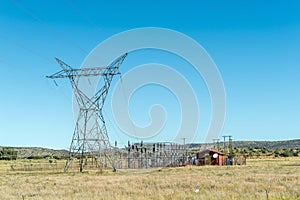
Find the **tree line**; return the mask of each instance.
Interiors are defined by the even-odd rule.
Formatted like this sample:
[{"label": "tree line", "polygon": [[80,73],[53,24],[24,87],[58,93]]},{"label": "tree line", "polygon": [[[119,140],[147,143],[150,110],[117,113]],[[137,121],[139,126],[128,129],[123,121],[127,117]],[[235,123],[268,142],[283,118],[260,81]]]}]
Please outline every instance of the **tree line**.
[{"label": "tree line", "polygon": [[10,147],[0,147],[0,160],[16,160],[17,158],[17,152],[14,148]]}]

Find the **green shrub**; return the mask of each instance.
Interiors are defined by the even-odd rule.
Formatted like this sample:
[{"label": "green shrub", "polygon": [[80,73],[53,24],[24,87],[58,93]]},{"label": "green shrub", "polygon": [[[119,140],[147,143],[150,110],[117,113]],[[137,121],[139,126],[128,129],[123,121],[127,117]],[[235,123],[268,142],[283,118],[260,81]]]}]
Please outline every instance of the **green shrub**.
[{"label": "green shrub", "polygon": [[33,160],[43,159],[45,157],[43,156],[28,156],[27,159],[35,159]]},{"label": "green shrub", "polygon": [[17,151],[15,150],[11,147],[2,147],[0,150],[0,160],[16,160],[17,158]]},{"label": "green shrub", "polygon": [[279,156],[284,157],[292,157],[293,155],[294,154],[290,151],[285,151],[279,154],[281,155]]}]

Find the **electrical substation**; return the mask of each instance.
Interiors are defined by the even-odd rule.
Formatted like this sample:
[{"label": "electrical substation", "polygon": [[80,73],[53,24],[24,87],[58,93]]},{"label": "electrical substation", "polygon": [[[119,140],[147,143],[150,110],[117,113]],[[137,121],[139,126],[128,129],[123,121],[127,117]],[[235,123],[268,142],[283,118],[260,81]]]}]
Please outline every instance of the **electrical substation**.
[{"label": "electrical substation", "polygon": [[[50,76],[45,77],[55,80],[54,79],[68,78],[71,84],[75,98],[79,108],[79,112],[69,151],[69,157],[66,162],[64,171],[67,172],[72,162],[79,161],[79,169],[82,173],[84,167],[87,169],[101,169],[110,168],[114,170],[125,168],[148,168],[155,167],[178,166],[183,166],[189,162],[187,148],[186,144],[166,143],[143,144],[143,142],[137,143],[132,143],[128,142],[128,146],[124,148],[118,148],[117,145],[111,145],[109,138],[103,113],[103,108],[107,94],[108,94],[111,82],[114,76],[120,74],[119,68],[127,55],[126,53],[113,61],[110,65],[105,67],[83,68],[77,69],[73,68],[59,59],[55,58],[62,70]],[[79,82],[82,77],[95,77],[99,76],[102,84],[100,88],[91,98],[79,87]]]},{"label": "electrical substation", "polygon": [[[73,68],[59,59],[55,58],[62,70],[46,78],[54,79],[68,78],[71,84],[76,101],[78,105],[79,111],[69,151],[69,155],[64,168],[66,173],[73,162],[79,169],[81,173],[85,169],[114,169],[136,169],[162,167],[173,167],[184,166],[188,164],[203,165],[230,165],[242,163],[246,164],[246,159],[243,157],[241,162],[238,158],[233,159],[233,147],[232,136],[224,136],[223,149],[226,153],[220,151],[220,139],[213,139],[214,145],[206,148],[199,152],[200,148],[192,150],[185,142],[185,137],[182,144],[168,142],[146,143],[142,141],[133,143],[129,141],[126,147],[120,148],[117,147],[117,142],[112,146],[110,142],[105,120],[103,114],[103,108],[113,77],[121,74],[119,68],[128,54],[126,52],[106,67],[81,68],[79,69]],[[95,77],[100,77],[99,83],[100,87],[92,97],[89,97],[84,90],[79,87],[80,79],[84,78]],[[226,145],[226,138],[228,138],[228,145]]]},{"label": "electrical substation", "polygon": [[143,144],[143,140],[139,143],[130,144],[128,140],[128,145],[123,153],[119,150],[118,155],[115,160],[117,161],[116,166],[121,169],[121,168],[125,168],[134,169],[141,168],[164,167],[173,167],[184,166],[188,161],[188,153],[186,145],[177,144],[168,142],[164,143]]}]

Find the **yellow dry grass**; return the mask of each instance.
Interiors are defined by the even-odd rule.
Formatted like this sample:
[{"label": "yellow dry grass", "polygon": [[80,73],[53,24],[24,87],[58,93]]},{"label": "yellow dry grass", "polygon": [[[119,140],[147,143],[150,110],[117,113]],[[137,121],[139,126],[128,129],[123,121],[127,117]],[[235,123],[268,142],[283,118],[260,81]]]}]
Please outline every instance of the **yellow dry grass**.
[{"label": "yellow dry grass", "polygon": [[14,172],[10,170],[10,162],[6,161],[0,161],[0,199],[300,199],[300,158],[290,158],[286,159],[263,159],[249,160],[246,166],[236,166],[224,167],[214,166],[173,168],[155,169],[133,170],[118,170],[117,172],[105,171],[101,173],[98,171],[89,171],[84,173],[74,172],[65,173],[59,172]]}]

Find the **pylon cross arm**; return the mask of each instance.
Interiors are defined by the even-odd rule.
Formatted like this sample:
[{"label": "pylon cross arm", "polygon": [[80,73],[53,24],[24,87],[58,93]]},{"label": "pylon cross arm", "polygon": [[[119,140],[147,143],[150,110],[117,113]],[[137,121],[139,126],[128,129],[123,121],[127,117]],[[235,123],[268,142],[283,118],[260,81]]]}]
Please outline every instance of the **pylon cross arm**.
[{"label": "pylon cross arm", "polygon": [[121,56],[112,62],[109,66],[103,67],[102,67],[82,68],[78,69],[73,68],[61,60],[57,58],[55,58],[59,65],[61,66],[62,70],[50,76],[45,77],[53,79],[58,78],[74,78],[74,77],[78,78],[82,76],[87,76],[85,77],[94,76],[113,76],[119,74],[120,74],[119,70],[119,67],[127,55],[127,53],[126,53]]},{"label": "pylon cross arm", "polygon": [[101,68],[99,67],[97,68],[84,68],[78,69],[62,70],[50,76],[45,76],[48,78],[53,78],[51,79],[58,78],[68,78],[84,76],[87,77],[95,76],[112,75],[116,75],[121,73],[119,72],[111,72],[107,73],[107,70],[110,68],[108,67]]}]

